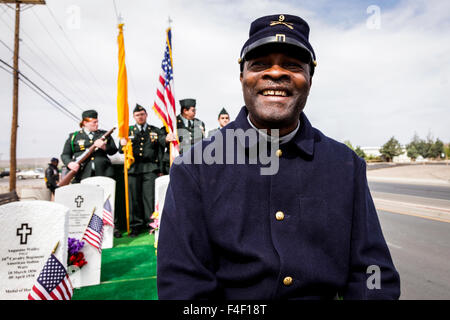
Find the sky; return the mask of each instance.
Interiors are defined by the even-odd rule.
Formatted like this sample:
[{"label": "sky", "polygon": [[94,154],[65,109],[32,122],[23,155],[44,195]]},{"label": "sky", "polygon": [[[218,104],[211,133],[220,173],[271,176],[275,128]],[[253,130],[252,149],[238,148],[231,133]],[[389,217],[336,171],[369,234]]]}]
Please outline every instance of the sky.
[{"label": "sky", "polygon": [[[193,98],[197,100],[197,117],[205,122],[207,131],[217,127],[217,114],[224,106],[233,120],[244,104],[239,76],[238,57],[252,21],[263,15],[284,13],[302,16],[310,26],[310,39],[318,61],[309,98],[304,111],[312,124],[326,135],[338,141],[350,140],[353,146],[369,147],[380,146],[394,136],[403,144],[410,142],[415,133],[425,139],[428,135],[450,143],[450,81],[450,2],[437,0],[357,1],[308,0],[304,1],[232,0],[197,0],[185,1],[115,0],[116,8],[125,23],[124,31],[130,115],[137,102],[147,108],[150,124],[161,127],[162,123],[151,109],[156,93],[156,86],[165,44],[165,31],[171,18],[174,69],[175,99]],[[82,110],[95,109],[99,112],[100,127],[107,130],[117,125],[116,101],[118,64],[117,17],[113,0],[46,0],[47,5],[25,6],[21,16],[19,70],[76,116],[81,117]],[[69,134],[79,128],[78,122],[66,115],[21,83],[19,91],[19,122],[17,148],[17,158],[58,157]],[[0,160],[9,159],[12,109],[12,75],[0,68]],[[12,65],[14,10],[0,3],[0,59]]]}]

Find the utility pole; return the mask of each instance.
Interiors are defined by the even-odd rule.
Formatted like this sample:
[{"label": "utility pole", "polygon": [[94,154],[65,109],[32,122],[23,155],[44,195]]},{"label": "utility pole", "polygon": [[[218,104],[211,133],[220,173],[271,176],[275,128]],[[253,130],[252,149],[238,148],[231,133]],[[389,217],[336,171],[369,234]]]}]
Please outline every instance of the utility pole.
[{"label": "utility pole", "polygon": [[19,68],[18,64],[19,58],[19,46],[20,16],[21,4],[45,4],[45,0],[0,0],[0,3],[8,4],[7,3],[15,4],[15,26],[14,39],[13,78],[13,96],[12,119],[11,131],[10,154],[10,165],[9,188],[10,192],[16,190],[16,169],[17,165],[16,154],[18,119],[18,109],[19,87]]}]

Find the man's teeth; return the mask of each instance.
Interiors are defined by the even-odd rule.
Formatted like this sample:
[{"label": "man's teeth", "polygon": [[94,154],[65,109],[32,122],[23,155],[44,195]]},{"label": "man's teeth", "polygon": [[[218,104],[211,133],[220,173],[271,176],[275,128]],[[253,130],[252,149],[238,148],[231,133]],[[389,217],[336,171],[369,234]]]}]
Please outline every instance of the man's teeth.
[{"label": "man's teeth", "polygon": [[265,96],[281,96],[286,97],[287,95],[287,93],[285,91],[281,90],[265,90],[261,93]]}]

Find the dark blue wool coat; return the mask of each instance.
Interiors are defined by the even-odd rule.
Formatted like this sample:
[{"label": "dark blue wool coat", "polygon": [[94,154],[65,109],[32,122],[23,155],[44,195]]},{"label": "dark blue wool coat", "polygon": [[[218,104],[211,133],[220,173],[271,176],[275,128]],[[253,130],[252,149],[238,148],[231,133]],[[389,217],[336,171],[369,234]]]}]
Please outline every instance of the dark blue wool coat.
[{"label": "dark blue wool coat", "polygon": [[[276,175],[261,175],[261,164],[185,164],[174,164],[170,171],[170,179],[161,220],[157,259],[157,277],[159,299],[304,299],[333,298],[338,294],[345,299],[397,299],[400,294],[400,281],[383,236],[367,183],[365,162],[346,146],[327,137],[312,126],[302,112],[300,129],[291,141],[280,146],[279,169]],[[235,121],[222,129],[251,129],[247,119],[248,110],[244,106]],[[369,289],[366,282],[373,284],[371,265],[377,266],[381,272],[380,289]],[[180,158],[185,161],[193,158],[194,149],[203,150],[212,142],[205,139]],[[275,217],[279,210],[285,217],[280,221]],[[236,140],[234,145],[242,143]],[[246,147],[252,146],[245,142]]]}]

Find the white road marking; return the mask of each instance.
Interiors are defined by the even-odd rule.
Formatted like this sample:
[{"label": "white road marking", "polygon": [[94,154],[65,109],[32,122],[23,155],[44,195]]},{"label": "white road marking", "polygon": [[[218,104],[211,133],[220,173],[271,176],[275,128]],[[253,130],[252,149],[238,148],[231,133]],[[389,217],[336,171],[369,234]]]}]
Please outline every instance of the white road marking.
[{"label": "white road marking", "polygon": [[392,247],[398,249],[402,249],[402,247],[397,245],[395,245],[389,242],[386,242],[389,247]]}]

